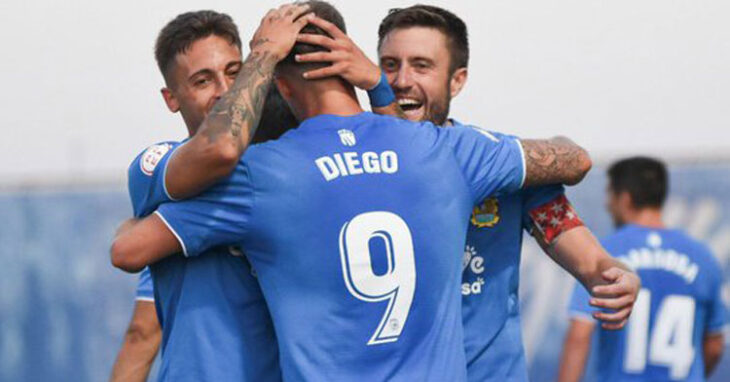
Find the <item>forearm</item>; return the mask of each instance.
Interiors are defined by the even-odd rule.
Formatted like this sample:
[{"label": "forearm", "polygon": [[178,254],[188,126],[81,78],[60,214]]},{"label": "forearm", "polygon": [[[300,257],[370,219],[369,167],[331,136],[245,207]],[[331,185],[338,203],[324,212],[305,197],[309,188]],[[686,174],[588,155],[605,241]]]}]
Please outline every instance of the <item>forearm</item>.
[{"label": "forearm", "polygon": [[706,334],[703,341],[703,356],[705,371],[705,376],[708,377],[713,373],[721,358],[724,348],[724,336],[720,333]]},{"label": "forearm", "polygon": [[196,195],[231,173],[234,169],[240,157],[246,150],[258,127],[267,93],[271,85],[275,67],[279,59],[263,47],[252,51],[244,62],[241,71],[230,89],[216,103],[205,119],[196,135],[187,143],[176,150],[168,165],[165,180],[168,193],[176,200]]},{"label": "forearm", "polygon": [[588,228],[584,226],[579,226],[563,233],[554,239],[553,243],[546,248],[547,253],[562,267],[574,276],[589,291],[595,286],[608,283],[601,274],[614,266],[632,273],[628,267],[608,254]]},{"label": "forearm", "polygon": [[154,303],[150,302],[137,302],[132,321],[125,335],[123,343],[112,370],[110,381],[115,382],[137,381],[142,382],[146,380],[157,353],[161,339],[161,331],[156,315]]},{"label": "forearm", "polygon": [[124,229],[119,230],[112,244],[110,251],[112,264],[116,267],[128,272],[139,272],[146,266],[150,265],[168,256],[182,251],[181,245],[173,234],[155,213],[141,220],[131,219],[123,224]]},{"label": "forearm", "polygon": [[559,367],[558,382],[578,382],[583,376],[590,349],[590,340],[579,338],[573,333],[572,324],[571,327],[567,332],[563,347],[563,352],[561,356]]},{"label": "forearm", "polygon": [[591,168],[592,162],[586,150],[564,137],[557,137],[547,140],[533,140],[529,139],[521,140],[524,152],[525,166],[525,186],[531,186],[563,183],[561,184],[573,185],[579,183]]}]

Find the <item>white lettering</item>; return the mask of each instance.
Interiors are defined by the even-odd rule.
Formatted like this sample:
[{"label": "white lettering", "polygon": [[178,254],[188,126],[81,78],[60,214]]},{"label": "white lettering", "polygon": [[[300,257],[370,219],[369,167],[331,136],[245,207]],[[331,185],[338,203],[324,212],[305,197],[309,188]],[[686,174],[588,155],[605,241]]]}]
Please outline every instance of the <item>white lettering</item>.
[{"label": "white lettering", "polygon": [[393,151],[384,151],[379,155],[374,152],[365,152],[361,154],[354,152],[336,153],[330,156],[324,156],[315,160],[315,164],[327,182],[340,177],[351,175],[372,174],[384,173],[391,174],[398,172],[398,155]]},{"label": "white lettering", "polygon": [[350,175],[359,175],[363,173],[363,169],[360,166],[360,162],[357,157],[357,153],[353,152],[345,152],[344,155],[344,159],[347,166],[347,169]]},{"label": "white lettering", "polygon": [[317,159],[316,158],[315,162],[320,171],[323,175],[326,181],[333,180],[339,176],[339,172],[334,162],[331,158],[325,156]]}]

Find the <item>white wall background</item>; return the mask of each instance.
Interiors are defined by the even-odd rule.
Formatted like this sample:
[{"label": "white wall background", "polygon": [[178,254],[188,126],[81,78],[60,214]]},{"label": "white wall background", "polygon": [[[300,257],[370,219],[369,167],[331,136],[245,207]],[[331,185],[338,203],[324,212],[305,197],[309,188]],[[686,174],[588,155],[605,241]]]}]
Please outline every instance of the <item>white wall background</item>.
[{"label": "white wall background", "polygon": [[[609,158],[638,152],[670,157],[730,157],[730,43],[730,1],[613,0],[609,1],[568,0],[526,1],[432,1],[462,16],[470,28],[471,47],[470,80],[464,92],[455,100],[451,115],[471,123],[524,136],[568,135],[591,150],[596,158]],[[126,166],[136,153],[157,140],[181,138],[186,131],[179,116],[168,113],[157,90],[163,85],[153,58],[153,45],[158,30],[179,12],[207,8],[230,13],[247,41],[264,12],[280,2],[250,1],[159,1],[25,0],[0,3],[0,83],[4,91],[0,92],[0,184],[106,181],[123,182]],[[374,58],[377,26],[390,7],[412,5],[412,1],[337,1],[332,1],[344,13],[351,35]]]}]

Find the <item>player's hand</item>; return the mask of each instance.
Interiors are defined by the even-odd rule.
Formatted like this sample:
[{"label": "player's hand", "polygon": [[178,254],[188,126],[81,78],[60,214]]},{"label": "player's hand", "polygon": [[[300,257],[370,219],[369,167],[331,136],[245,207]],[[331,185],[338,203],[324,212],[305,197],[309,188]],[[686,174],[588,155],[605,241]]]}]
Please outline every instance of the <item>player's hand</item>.
[{"label": "player's hand", "polygon": [[296,38],[300,31],[310,20],[314,13],[305,14],[309,9],[309,5],[293,3],[280,6],[278,9],[271,9],[263,18],[259,26],[249,44],[252,53],[257,52],[265,52],[272,55],[279,61],[285,58],[296,42]]},{"label": "player's hand", "polygon": [[297,42],[321,46],[330,50],[329,52],[316,52],[298,55],[294,58],[299,62],[330,62],[330,66],[304,73],[305,79],[319,79],[332,76],[340,76],[353,85],[364,90],[369,90],[376,86],[380,80],[381,75],[380,68],[368,58],[358,46],[344,33],[335,25],[326,20],[313,16],[309,22],[319,27],[333,37],[303,33],[297,36]]},{"label": "player's hand", "polygon": [[590,300],[590,305],[599,308],[606,308],[611,310],[611,312],[594,312],[593,317],[598,320],[602,321],[602,325],[603,329],[616,330],[623,328],[627,322],[638,294],[641,282],[635,273],[617,267],[613,267],[603,272],[602,276],[609,284],[597,286],[592,289],[592,296]]}]

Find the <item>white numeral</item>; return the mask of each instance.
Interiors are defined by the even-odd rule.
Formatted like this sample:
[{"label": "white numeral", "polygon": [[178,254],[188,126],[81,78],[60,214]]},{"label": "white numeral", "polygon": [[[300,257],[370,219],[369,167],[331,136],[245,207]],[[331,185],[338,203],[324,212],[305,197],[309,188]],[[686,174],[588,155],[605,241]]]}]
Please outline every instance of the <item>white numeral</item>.
[{"label": "white numeral", "polygon": [[[695,300],[689,296],[671,295],[664,298],[658,310],[648,349],[648,359],[650,364],[669,367],[670,378],[674,380],[684,379],[688,375],[692,365],[695,353],[692,343],[695,309]],[[624,371],[631,373],[640,373],[645,369],[647,361],[647,349],[651,299],[651,292],[642,288],[634,305],[633,311],[629,322],[626,352],[624,362]]]},{"label": "white numeral", "polygon": [[[377,328],[367,344],[372,345],[397,341],[407,320],[415,291],[416,279],[414,252],[411,233],[405,221],[397,215],[389,212],[376,211],[358,215],[342,226],[339,242],[343,275],[348,291],[358,299],[369,302],[376,302],[388,300],[388,306]],[[376,275],[372,266],[369,244],[372,239],[381,239],[386,250],[387,262],[387,271],[381,275]]]}]

